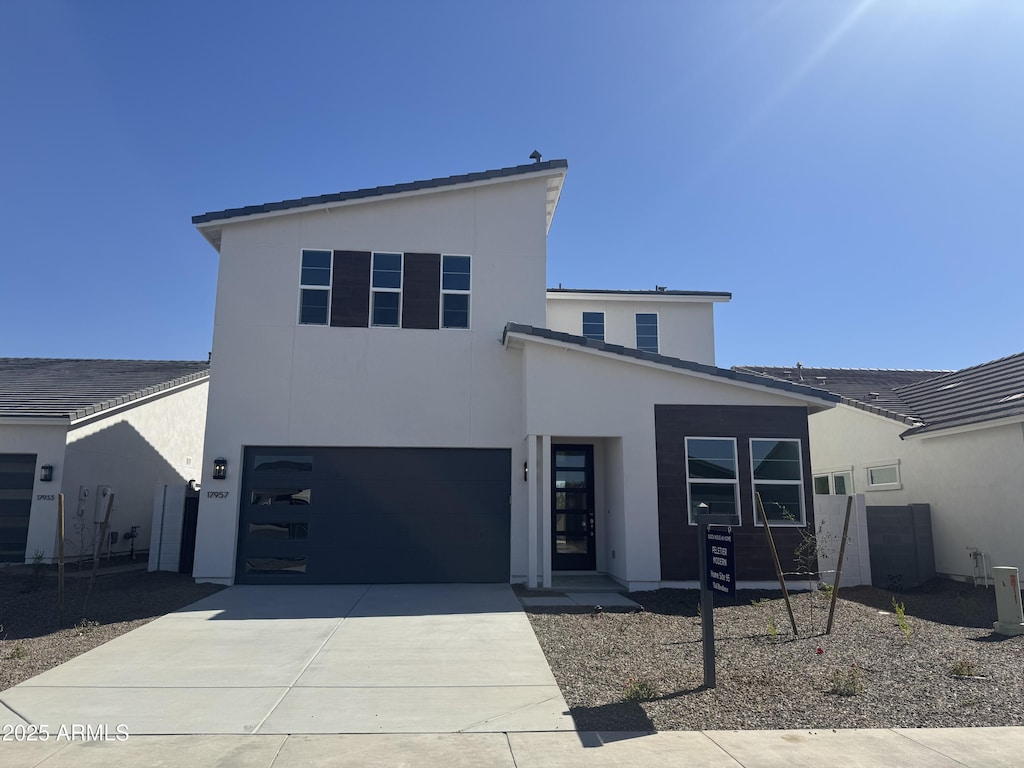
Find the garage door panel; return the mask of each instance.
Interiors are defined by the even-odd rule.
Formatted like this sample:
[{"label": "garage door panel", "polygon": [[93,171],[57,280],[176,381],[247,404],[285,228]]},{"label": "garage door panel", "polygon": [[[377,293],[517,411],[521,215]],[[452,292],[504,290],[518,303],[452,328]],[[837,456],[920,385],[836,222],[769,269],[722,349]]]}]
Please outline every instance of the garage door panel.
[{"label": "garage door panel", "polygon": [[[508,582],[509,576],[511,451],[500,449],[312,448],[247,448],[239,531],[238,581],[252,583],[394,583],[459,581]],[[294,465],[312,470],[294,472]]]},{"label": "garage door panel", "polygon": [[0,454],[0,562],[24,563],[35,474],[36,454]]}]

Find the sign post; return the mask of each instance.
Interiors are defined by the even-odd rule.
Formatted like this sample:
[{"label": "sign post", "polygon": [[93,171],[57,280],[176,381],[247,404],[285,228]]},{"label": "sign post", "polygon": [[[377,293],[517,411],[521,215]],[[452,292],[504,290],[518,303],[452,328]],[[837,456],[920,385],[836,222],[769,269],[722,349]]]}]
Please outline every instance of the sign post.
[{"label": "sign post", "polygon": [[[713,610],[713,596],[715,591],[735,596],[735,565],[732,527],[735,521],[732,515],[714,515],[706,512],[707,506],[701,503],[698,507],[697,519],[699,532],[698,552],[701,592],[701,611],[703,648],[704,688],[716,688],[715,652]],[[727,530],[708,531],[710,526]]]}]

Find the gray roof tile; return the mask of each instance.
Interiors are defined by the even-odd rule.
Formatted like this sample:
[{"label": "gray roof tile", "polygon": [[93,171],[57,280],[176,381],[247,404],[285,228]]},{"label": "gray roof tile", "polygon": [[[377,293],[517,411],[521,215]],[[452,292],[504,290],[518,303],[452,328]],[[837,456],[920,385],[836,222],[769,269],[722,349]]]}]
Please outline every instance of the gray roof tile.
[{"label": "gray roof tile", "polygon": [[800,382],[830,391],[842,397],[844,403],[910,424],[917,424],[921,420],[911,404],[901,399],[895,391],[896,387],[941,375],[947,371],[933,370],[828,368],[752,366],[736,366],[736,370],[762,375],[785,381]]},{"label": "gray roof tile", "polygon": [[1024,415],[1024,352],[986,363],[956,371],[920,370],[889,370],[742,366],[735,369],[785,380],[796,380],[800,377],[842,396],[845,404],[884,415],[910,425],[903,437]]},{"label": "gray roof tile", "polygon": [[0,417],[53,418],[78,419],[191,381],[208,378],[210,365],[205,361],[166,361],[86,359],[0,358]]}]

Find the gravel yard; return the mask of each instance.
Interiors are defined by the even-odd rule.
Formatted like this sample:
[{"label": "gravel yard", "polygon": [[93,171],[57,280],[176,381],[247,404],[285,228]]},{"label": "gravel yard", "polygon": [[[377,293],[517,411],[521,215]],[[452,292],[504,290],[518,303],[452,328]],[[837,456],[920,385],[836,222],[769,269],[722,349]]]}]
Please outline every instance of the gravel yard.
[{"label": "gravel yard", "polygon": [[[207,584],[194,584],[190,576],[163,572],[151,573],[141,570],[98,574],[84,618],[81,610],[90,578],[66,578],[65,627],[58,623],[56,572],[51,568],[15,567],[0,568],[0,690],[4,690],[150,621],[220,590],[222,586]],[[68,574],[78,574],[77,565],[68,567]]]},{"label": "gravel yard", "polygon": [[[664,590],[630,594],[644,611],[532,608],[527,612],[578,727],[583,730],[652,730],[1024,726],[1024,637],[1004,638],[990,631],[996,616],[994,590],[937,579],[919,590],[896,595],[866,586],[841,590],[832,635],[824,635],[829,600],[823,591],[792,596],[800,636],[794,637],[780,592],[739,592],[734,603],[716,596],[717,688],[704,690],[701,633],[697,591]],[[892,603],[905,607],[905,630]]]}]

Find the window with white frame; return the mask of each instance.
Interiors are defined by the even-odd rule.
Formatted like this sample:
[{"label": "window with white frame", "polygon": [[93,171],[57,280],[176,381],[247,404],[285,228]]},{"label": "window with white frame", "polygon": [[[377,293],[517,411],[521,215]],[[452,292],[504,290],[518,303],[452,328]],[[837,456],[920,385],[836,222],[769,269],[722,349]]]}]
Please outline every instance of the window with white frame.
[{"label": "window with white frame", "polygon": [[605,316],[604,312],[582,312],[582,335],[587,338],[604,341],[605,337]]},{"label": "window with white frame", "polygon": [[[753,491],[760,496],[765,516],[772,525],[803,525],[805,521],[804,508],[801,447],[799,439],[766,439],[752,438],[750,442]],[[755,525],[762,525],[763,521],[755,500]]]},{"label": "window with white frame", "polygon": [[471,260],[469,256],[442,255],[441,328],[456,328],[469,329],[470,321]]},{"label": "window with white frame", "polygon": [[399,253],[376,253],[372,253],[371,297],[371,312],[370,325],[375,326],[400,327],[401,313],[402,275],[403,254]]},{"label": "window with white frame", "polygon": [[867,490],[895,490],[902,489],[899,460],[887,462],[869,465],[866,469],[867,479]]},{"label": "window with white frame", "polygon": [[815,494],[824,494],[847,495],[853,494],[853,483],[852,470],[840,470],[842,471],[821,472],[813,476],[814,490]]},{"label": "window with white frame", "polygon": [[685,441],[688,507],[689,523],[697,524],[697,516],[701,513],[732,516],[735,525],[740,525],[739,485],[738,480],[736,439],[729,438],[687,437]]},{"label": "window with white frame", "polygon": [[328,250],[314,250],[310,249],[301,251],[301,265],[299,307],[299,324],[326,325],[328,322],[330,298],[332,251]]},{"label": "window with white frame", "polygon": [[658,326],[658,315],[655,313],[636,313],[635,317],[636,335],[636,349],[654,353],[659,353]]}]

